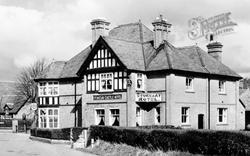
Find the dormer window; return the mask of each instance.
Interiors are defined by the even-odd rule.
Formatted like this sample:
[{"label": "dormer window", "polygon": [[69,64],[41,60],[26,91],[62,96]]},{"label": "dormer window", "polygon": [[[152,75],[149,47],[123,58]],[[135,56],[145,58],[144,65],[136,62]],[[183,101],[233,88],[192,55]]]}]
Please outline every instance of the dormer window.
[{"label": "dormer window", "polygon": [[225,87],[226,83],[227,82],[220,80],[219,83],[219,93],[225,94],[226,92],[226,85]]},{"label": "dormer window", "polygon": [[188,77],[186,79],[186,91],[193,91],[193,80],[195,79]]},{"label": "dormer window", "polygon": [[144,90],[144,83],[145,85],[144,78],[144,74],[140,73],[137,73],[136,76],[136,89],[139,90]]}]

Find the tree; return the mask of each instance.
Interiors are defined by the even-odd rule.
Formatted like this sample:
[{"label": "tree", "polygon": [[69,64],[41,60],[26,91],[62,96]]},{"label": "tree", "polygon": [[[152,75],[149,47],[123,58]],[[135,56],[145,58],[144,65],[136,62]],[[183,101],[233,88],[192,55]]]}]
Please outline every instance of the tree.
[{"label": "tree", "polygon": [[22,68],[22,69],[17,78],[16,84],[16,88],[19,95],[24,96],[26,101],[32,102],[36,102],[36,99],[38,91],[37,84],[34,80],[37,76],[42,73],[47,66],[48,64],[45,58],[43,58],[36,61],[32,64],[30,66]]}]

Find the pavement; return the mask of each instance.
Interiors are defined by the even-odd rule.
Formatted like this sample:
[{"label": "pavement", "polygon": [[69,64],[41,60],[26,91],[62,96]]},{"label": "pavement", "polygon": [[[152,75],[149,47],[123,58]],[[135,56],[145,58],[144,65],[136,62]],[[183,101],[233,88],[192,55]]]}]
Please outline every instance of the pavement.
[{"label": "pavement", "polygon": [[70,148],[70,145],[62,144],[50,144],[37,141],[33,141],[29,139],[30,134],[18,133],[1,133],[0,131],[0,156],[94,156],[93,154],[81,152]]}]

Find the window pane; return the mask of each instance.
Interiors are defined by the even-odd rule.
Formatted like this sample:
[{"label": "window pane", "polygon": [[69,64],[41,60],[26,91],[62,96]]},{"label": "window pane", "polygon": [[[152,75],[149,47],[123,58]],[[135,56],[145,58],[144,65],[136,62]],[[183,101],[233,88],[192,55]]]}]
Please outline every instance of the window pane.
[{"label": "window pane", "polygon": [[122,83],[122,79],[120,77],[119,82],[119,89],[122,89],[123,85]]}]

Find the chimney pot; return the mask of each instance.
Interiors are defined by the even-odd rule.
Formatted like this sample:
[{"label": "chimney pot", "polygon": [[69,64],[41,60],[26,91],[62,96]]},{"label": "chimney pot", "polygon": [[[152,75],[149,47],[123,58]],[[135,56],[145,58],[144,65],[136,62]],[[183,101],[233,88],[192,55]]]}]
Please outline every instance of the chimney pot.
[{"label": "chimney pot", "polygon": [[171,24],[167,22],[167,20],[162,17],[164,16],[160,15],[160,17],[157,17],[152,23],[152,24],[154,27],[154,48],[158,48],[161,43],[165,40],[167,41],[168,33],[170,32],[169,30],[171,26]]},{"label": "chimney pot", "polygon": [[217,60],[221,62],[222,60],[222,49],[223,45],[219,42],[212,42],[207,45],[208,50],[208,54],[215,58]]},{"label": "chimney pot", "polygon": [[90,23],[92,27],[92,45],[93,47],[96,41],[97,41],[100,36],[108,36],[110,22],[108,22],[104,19],[93,19]]}]

